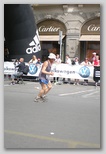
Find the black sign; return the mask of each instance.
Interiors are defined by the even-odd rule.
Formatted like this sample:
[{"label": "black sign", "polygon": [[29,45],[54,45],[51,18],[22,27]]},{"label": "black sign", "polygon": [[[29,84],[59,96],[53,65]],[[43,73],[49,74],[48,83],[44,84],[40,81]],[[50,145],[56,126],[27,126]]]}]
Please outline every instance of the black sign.
[{"label": "black sign", "polygon": [[36,53],[40,50],[40,46],[39,41],[37,30],[33,13],[31,6],[27,4],[5,4],[4,7],[4,35],[7,46],[8,50],[9,48],[10,58],[18,58],[22,57],[26,59],[24,60],[27,61],[30,59],[31,59],[32,55]]}]

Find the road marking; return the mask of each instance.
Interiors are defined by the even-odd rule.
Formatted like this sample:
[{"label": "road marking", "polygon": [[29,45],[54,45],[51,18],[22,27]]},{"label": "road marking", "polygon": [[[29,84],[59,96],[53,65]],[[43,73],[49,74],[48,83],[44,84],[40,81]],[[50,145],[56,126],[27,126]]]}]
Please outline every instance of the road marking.
[{"label": "road marking", "polygon": [[65,96],[78,94],[87,92],[91,91],[95,91],[95,89],[91,89],[93,90],[80,91],[69,93],[59,94],[59,96]]},{"label": "road marking", "polygon": [[5,86],[12,86],[10,85],[6,85],[8,84],[4,85]]},{"label": "road marking", "polygon": [[87,97],[99,92],[100,91],[95,91],[93,92],[88,94],[82,95],[83,98],[87,98]]},{"label": "road marking", "polygon": [[100,148],[100,144],[90,143],[82,142],[78,141],[74,141],[70,140],[62,139],[52,137],[42,136],[31,134],[30,134],[19,132],[7,130],[3,131],[8,134],[17,135],[21,136],[34,138],[44,140],[56,142],[66,143],[68,146],[68,148],[76,148],[76,146],[81,145],[79,146],[84,146],[90,148]]}]

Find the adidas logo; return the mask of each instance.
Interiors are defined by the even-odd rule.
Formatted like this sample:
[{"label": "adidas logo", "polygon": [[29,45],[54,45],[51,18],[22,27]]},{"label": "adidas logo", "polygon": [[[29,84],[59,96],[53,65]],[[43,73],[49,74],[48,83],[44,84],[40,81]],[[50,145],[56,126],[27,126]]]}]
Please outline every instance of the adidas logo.
[{"label": "adidas logo", "polygon": [[39,36],[38,31],[36,31],[36,35],[34,37],[32,42],[30,43],[29,44],[30,47],[26,49],[26,53],[29,54],[35,53],[40,51],[41,49],[39,40]]}]

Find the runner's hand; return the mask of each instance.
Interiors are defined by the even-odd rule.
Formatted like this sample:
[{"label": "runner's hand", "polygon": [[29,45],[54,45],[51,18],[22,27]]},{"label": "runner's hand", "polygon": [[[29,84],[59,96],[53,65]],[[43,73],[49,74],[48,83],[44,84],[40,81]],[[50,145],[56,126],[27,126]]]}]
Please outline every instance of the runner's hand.
[{"label": "runner's hand", "polygon": [[54,75],[54,73],[52,72],[50,72],[50,75]]}]

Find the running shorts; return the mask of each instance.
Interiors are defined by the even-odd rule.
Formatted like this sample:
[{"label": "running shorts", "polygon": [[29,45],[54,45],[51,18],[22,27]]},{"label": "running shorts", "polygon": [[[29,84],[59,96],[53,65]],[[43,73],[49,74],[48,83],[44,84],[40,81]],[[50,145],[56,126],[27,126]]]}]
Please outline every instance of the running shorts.
[{"label": "running shorts", "polygon": [[49,80],[45,79],[39,79],[40,85],[41,83],[48,84],[49,82]]}]

